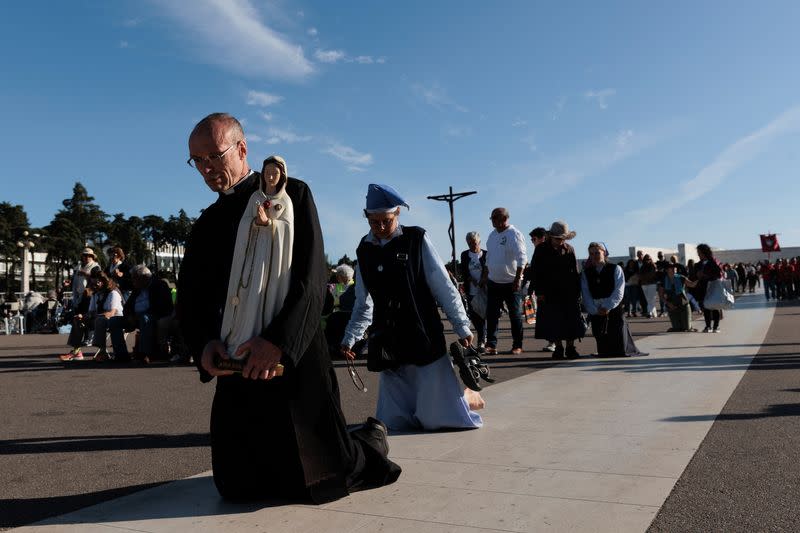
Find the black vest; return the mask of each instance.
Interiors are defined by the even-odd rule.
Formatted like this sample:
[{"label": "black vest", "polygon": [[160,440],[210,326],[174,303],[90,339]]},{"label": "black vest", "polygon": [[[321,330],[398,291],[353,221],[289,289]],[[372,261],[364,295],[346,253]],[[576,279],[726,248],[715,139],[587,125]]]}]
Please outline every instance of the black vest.
[{"label": "black vest", "polygon": [[360,272],[366,288],[373,300],[374,310],[372,325],[374,331],[384,336],[386,348],[391,351],[395,362],[387,368],[404,364],[426,365],[446,354],[446,342],[443,328],[437,305],[426,280],[421,253],[425,232],[423,228],[401,226],[402,234],[381,247],[362,239],[356,251]]},{"label": "black vest", "polygon": [[614,273],[617,265],[606,263],[604,267],[599,273],[594,266],[589,266],[584,270],[586,277],[589,291],[593,299],[597,299],[606,298],[610,296],[614,289],[615,283]]}]

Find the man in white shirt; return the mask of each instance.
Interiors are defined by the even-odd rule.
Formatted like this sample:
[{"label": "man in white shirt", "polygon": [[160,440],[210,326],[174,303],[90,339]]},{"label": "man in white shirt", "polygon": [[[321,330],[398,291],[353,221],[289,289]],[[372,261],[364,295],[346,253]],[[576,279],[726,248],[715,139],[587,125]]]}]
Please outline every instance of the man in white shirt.
[{"label": "man in white shirt", "polygon": [[512,333],[512,354],[522,354],[523,331],[521,305],[519,293],[523,271],[526,261],[527,251],[524,237],[513,225],[509,224],[509,214],[506,208],[498,207],[493,210],[490,217],[494,229],[488,237],[486,261],[488,282],[487,325],[487,335],[486,354],[497,354],[497,329],[503,301],[508,309]]}]

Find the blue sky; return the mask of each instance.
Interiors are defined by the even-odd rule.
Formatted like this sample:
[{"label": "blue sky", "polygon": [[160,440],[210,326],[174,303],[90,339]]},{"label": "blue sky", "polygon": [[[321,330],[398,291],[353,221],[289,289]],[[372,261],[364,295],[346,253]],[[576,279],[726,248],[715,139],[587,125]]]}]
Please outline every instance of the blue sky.
[{"label": "blue sky", "polygon": [[799,245],[800,72],[798,67],[800,3],[776,1],[757,5],[740,2],[575,2],[571,3],[450,1],[358,2],[316,2],[232,0],[73,2],[30,1],[7,4],[0,25],[0,109],[4,121],[0,141],[2,200],[24,205],[34,225],[46,225],[79,180],[108,213],[173,215],[182,207],[193,217],[214,199],[197,173],[186,165],[188,133],[198,119],[213,111],[228,111],[244,122],[253,167],[273,152],[285,156],[291,174],[310,183],[318,204],[329,257],[353,256],[358,240],[368,229],[361,212],[368,182],[389,183],[405,195],[411,207],[401,220],[428,228],[442,256],[449,256],[447,205],[425,198],[448,190],[479,192],[456,203],[457,247],[469,229],[489,234],[489,212],[498,205],[510,209],[512,223],[524,232],[562,218],[579,234],[574,243],[581,254],[590,240],[605,240],[614,255],[624,254],[630,244],[671,247],[680,242],[706,242],[722,248],[757,248],[759,232],[780,232],[783,245]]}]

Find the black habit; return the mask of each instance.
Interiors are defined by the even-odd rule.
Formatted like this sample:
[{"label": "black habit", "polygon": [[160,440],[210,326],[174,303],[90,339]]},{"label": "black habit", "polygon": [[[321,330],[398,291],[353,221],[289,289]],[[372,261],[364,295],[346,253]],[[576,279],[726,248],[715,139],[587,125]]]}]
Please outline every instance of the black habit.
[{"label": "black habit", "polygon": [[[294,235],[290,288],[282,308],[260,335],[281,349],[284,375],[269,381],[243,379],[240,374],[219,377],[211,415],[212,467],[216,486],[224,498],[249,499],[271,496],[308,499],[320,503],[346,496],[349,489],[387,484],[397,479],[401,470],[362,432],[349,433],[341,410],[338,384],[328,352],[320,321],[327,278],[322,236],[315,204],[310,190],[304,182],[289,177],[285,189],[294,206]],[[200,216],[194,226],[182,265],[178,294],[178,313],[184,335],[198,363],[201,379],[204,383],[213,379],[199,366],[200,355],[206,343],[219,338],[238,224],[252,194],[259,185],[260,175],[254,172],[229,195],[223,195]]]},{"label": "black habit", "polygon": [[580,308],[580,280],[574,248],[565,242],[555,249],[548,240],[536,246],[532,261],[535,265],[533,272],[533,285],[537,297],[544,296],[544,300],[540,301],[537,309],[535,338],[551,341],[582,339],[587,332]]},{"label": "black habit", "polygon": [[[622,302],[610,310],[607,315],[589,315],[593,335],[597,345],[597,357],[625,357],[648,354],[640,352],[636,347],[629,328],[624,316]],[[593,266],[587,265],[582,274],[586,279],[589,292],[593,300],[608,298],[615,289],[615,270],[622,268],[617,265],[606,263],[600,272]]]}]

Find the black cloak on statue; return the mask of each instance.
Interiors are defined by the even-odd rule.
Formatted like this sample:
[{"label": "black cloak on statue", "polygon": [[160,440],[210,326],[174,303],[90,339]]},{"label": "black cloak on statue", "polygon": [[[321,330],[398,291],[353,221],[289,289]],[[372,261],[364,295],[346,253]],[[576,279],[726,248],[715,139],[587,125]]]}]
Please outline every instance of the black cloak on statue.
[{"label": "black cloak on statue", "polygon": [[[211,416],[212,463],[215,483],[222,496],[237,499],[248,499],[268,496],[309,498],[318,503],[346,496],[350,487],[389,484],[399,476],[400,468],[354,433],[349,433],[341,410],[338,385],[322,330],[320,320],[327,278],[322,236],[315,204],[308,185],[289,177],[285,189],[294,206],[294,236],[290,288],[282,308],[260,335],[281,349],[284,375],[269,381],[244,379],[238,374],[218,378]],[[178,293],[179,318],[186,341],[197,361],[202,382],[213,379],[200,366],[200,355],[206,343],[219,338],[238,224],[252,194],[259,185],[260,175],[254,172],[229,195],[223,195],[202,214],[194,225],[182,265]]]}]

